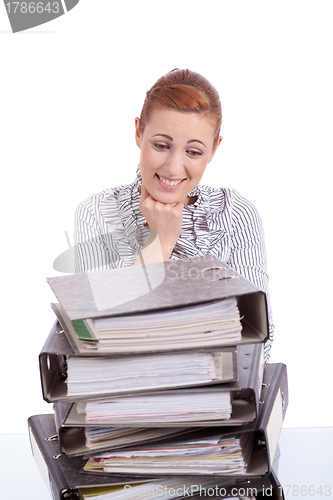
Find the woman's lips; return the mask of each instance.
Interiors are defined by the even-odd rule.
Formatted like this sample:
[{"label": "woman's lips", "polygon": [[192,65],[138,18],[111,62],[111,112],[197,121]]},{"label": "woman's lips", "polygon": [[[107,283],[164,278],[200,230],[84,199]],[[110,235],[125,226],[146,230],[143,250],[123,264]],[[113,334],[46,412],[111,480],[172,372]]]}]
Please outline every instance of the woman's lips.
[{"label": "woman's lips", "polygon": [[160,176],[157,174],[156,173],[156,177],[159,183],[163,189],[172,190],[176,189],[185,179],[173,179],[162,176]]}]

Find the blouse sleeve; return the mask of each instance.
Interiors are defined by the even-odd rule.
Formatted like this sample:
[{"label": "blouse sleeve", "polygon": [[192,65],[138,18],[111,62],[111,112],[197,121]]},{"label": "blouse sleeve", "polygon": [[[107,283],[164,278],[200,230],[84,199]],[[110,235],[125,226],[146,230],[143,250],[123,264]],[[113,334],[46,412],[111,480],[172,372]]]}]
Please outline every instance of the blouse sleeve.
[{"label": "blouse sleeve", "polygon": [[105,239],[102,233],[102,228],[98,224],[93,209],[91,199],[89,198],[81,203],[76,209],[75,218],[75,272],[79,273],[109,269],[112,265],[109,252],[106,245]]},{"label": "blouse sleeve", "polygon": [[236,192],[234,192],[233,208],[232,213],[232,226],[231,249],[230,257],[227,263],[238,272],[250,281],[255,284],[258,288],[266,293],[268,304],[269,338],[265,345],[265,360],[267,363],[273,339],[274,325],[273,325],[268,287],[269,283],[269,279],[267,271],[267,262],[263,226],[260,216],[255,206]]},{"label": "blouse sleeve", "polygon": [[92,271],[97,271],[129,266],[132,265],[136,257],[133,252],[120,219],[118,206],[115,197],[109,193],[107,195],[107,220],[106,214],[102,213],[101,204],[105,201],[102,192],[87,199],[80,203],[76,210],[75,217],[75,272],[80,273]]}]

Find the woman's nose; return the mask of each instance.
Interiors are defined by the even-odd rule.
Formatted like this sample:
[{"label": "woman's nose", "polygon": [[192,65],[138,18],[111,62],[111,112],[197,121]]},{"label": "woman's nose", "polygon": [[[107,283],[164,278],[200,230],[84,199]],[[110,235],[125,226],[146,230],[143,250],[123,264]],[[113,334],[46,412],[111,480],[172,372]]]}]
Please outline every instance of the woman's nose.
[{"label": "woman's nose", "polygon": [[172,153],[168,158],[168,169],[170,176],[177,177],[183,177],[185,172],[184,161],[183,153],[173,152]]}]

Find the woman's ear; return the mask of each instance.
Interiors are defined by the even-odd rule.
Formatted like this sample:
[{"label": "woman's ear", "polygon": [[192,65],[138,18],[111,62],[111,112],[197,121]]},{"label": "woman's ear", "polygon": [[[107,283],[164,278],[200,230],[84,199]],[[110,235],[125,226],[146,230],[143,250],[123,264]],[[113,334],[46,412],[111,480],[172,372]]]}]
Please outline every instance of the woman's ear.
[{"label": "woman's ear", "polygon": [[211,153],[210,157],[208,161],[208,163],[211,162],[218,148],[222,141],[223,137],[221,136],[219,136],[217,143],[214,147]]},{"label": "woman's ear", "polygon": [[135,120],[135,136],[136,144],[137,144],[140,149],[141,147],[141,141],[140,124],[140,118],[136,117]]}]

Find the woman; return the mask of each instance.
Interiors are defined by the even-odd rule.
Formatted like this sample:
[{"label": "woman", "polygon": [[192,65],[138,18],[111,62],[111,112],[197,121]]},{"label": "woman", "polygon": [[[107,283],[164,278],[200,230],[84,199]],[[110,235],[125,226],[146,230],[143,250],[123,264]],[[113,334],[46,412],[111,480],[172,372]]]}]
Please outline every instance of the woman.
[{"label": "woman", "polygon": [[[135,136],[137,144],[141,151],[140,162],[135,181],[129,185],[108,189],[85,200],[79,206],[76,213],[76,272],[84,272],[158,261],[191,257],[210,254],[222,260],[267,293],[268,281],[264,240],[262,224],[256,208],[233,189],[207,187],[199,184],[206,168],[221,143],[220,129],[222,116],[220,99],[216,90],[203,76],[188,70],[176,69],[161,77],[147,93],[140,117],[135,119]],[[265,346],[265,360],[268,362],[274,327],[270,321],[270,336]]]}]

